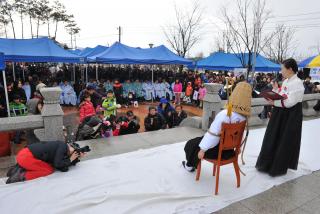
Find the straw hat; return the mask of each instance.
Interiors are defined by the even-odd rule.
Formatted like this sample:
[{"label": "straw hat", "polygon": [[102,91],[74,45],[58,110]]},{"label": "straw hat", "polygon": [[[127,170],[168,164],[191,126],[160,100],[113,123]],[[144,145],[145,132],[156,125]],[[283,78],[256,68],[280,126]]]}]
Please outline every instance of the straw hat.
[{"label": "straw hat", "polygon": [[[236,112],[245,116],[250,116],[251,112],[251,104],[252,92],[252,88],[249,83],[243,82],[241,82],[237,84],[231,95],[229,99],[229,103],[231,104],[233,113],[234,112]],[[225,108],[227,108],[228,104],[226,104]]]}]

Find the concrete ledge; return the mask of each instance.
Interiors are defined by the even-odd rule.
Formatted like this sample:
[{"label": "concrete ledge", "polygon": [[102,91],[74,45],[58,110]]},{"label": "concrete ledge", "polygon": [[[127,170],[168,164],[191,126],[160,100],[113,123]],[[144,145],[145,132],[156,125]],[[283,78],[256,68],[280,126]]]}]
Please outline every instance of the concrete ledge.
[{"label": "concrete ledge", "polygon": [[195,116],[193,117],[188,117],[183,120],[180,124],[179,127],[188,127],[200,129],[202,128],[202,117]]},{"label": "concrete ledge", "polygon": [[11,117],[9,118],[0,118],[0,132],[7,131],[23,130],[28,129],[35,129],[44,127],[44,123],[43,119],[41,115],[32,115],[30,116]]},{"label": "concrete ledge", "polygon": [[177,128],[142,133],[106,138],[98,139],[94,140],[82,141],[77,142],[81,146],[89,145],[92,151],[88,153],[84,160],[98,158],[106,156],[113,155],[135,151],[141,149],[146,149],[154,147],[176,143],[186,141],[190,139],[204,135],[204,131],[200,129],[193,128],[187,127],[181,127]]}]

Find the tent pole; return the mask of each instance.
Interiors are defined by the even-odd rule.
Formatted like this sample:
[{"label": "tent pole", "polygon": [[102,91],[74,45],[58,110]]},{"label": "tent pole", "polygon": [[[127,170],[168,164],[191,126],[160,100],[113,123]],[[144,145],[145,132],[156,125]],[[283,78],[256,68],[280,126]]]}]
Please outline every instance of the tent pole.
[{"label": "tent pole", "polygon": [[96,62],[96,79],[98,82],[98,64]]},{"label": "tent pole", "polygon": [[15,68],[15,64],[16,63],[12,62],[13,68],[13,77],[14,81],[16,81]]},{"label": "tent pole", "polygon": [[73,78],[74,84],[76,82],[75,71],[75,64],[73,64]]},{"label": "tent pole", "polygon": [[86,79],[86,83],[88,83],[88,64],[86,64],[86,75],[85,73],[86,78],[84,79]]},{"label": "tent pole", "polygon": [[7,86],[6,79],[5,70],[2,70],[3,78],[4,87],[5,91],[5,95],[7,110],[8,117],[10,117],[10,113],[9,102],[8,95]]},{"label": "tent pole", "polygon": [[23,81],[25,81],[25,73],[24,66],[22,70],[23,74]]},{"label": "tent pole", "polygon": [[[152,74],[152,86],[154,86],[154,75],[153,66],[151,66]],[[152,93],[152,104],[154,100],[153,95],[154,97],[154,90]]]}]

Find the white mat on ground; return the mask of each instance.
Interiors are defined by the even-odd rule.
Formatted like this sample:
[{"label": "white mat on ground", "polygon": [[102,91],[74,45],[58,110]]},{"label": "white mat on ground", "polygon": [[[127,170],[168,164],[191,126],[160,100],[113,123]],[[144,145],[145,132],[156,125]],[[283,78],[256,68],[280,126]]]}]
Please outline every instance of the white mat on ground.
[{"label": "white mat on ground", "polygon": [[184,142],[170,145],[87,161],[81,163],[66,173],[56,173],[47,177],[24,183],[9,185],[3,184],[5,180],[0,180],[0,207],[1,213],[13,213],[17,214],[34,213],[119,213],[211,213],[235,202],[262,192],[272,187],[316,170],[320,169],[320,157],[317,153],[320,149],[320,142],[317,138],[320,124],[320,119],[303,122],[303,135],[299,169],[295,171],[289,171],[286,176],[272,178],[265,174],[257,172],[254,167],[261,145],[265,129],[251,130],[246,152],[246,165],[241,167],[247,176],[241,176],[241,187],[236,189],[236,178],[232,165],[223,167],[221,170],[219,196],[213,196],[215,179],[212,175],[212,165],[204,163],[199,183],[195,181],[195,173],[189,173],[182,169],[181,162],[184,158]]}]

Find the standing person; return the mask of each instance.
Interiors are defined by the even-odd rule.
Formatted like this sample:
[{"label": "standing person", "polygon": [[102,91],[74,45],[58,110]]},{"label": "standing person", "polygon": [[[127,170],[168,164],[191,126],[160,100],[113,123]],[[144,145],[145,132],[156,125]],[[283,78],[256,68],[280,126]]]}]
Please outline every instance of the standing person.
[{"label": "standing person", "polygon": [[276,81],[273,84],[273,90],[286,98],[282,101],[278,100],[276,101],[268,100],[269,103],[274,106],[264,137],[262,146],[256,165],[257,170],[268,173],[271,176],[278,176],[286,174],[288,169],[292,169],[296,170],[298,165],[300,146],[301,142],[302,122],[303,118],[302,111],[302,103],[304,91],[304,86],[302,81],[297,77],[298,67],[296,61],[293,59],[288,59],[283,62],[281,70],[284,79],[285,79],[280,89]]},{"label": "standing person", "polygon": [[180,79],[176,79],[175,84],[174,82],[173,90],[175,97],[175,104],[179,105],[181,100],[182,86],[182,85],[179,80]]},{"label": "standing person", "polygon": [[120,80],[116,80],[114,81],[113,90],[116,100],[117,103],[122,105],[123,103],[123,87],[121,83],[118,81]]},{"label": "standing person", "polygon": [[204,84],[201,84],[200,88],[199,89],[199,100],[200,102],[199,107],[202,108],[203,108],[203,101],[205,96],[207,92],[207,90],[204,86]]},{"label": "standing person", "polygon": [[191,97],[193,93],[193,89],[192,84],[191,82],[188,82],[185,92],[185,96],[184,101],[187,103],[191,103]]},{"label": "standing person", "polygon": [[103,100],[102,106],[104,109],[104,115],[107,119],[108,118],[112,115],[116,116],[117,112],[117,107],[116,98],[114,96],[112,91],[108,91],[107,94],[107,98]]},{"label": "standing person", "polygon": [[153,131],[163,129],[167,128],[166,127],[165,119],[158,113],[157,112],[155,107],[151,106],[150,108],[149,106],[149,112],[148,116],[144,119],[145,129],[147,131]]}]

